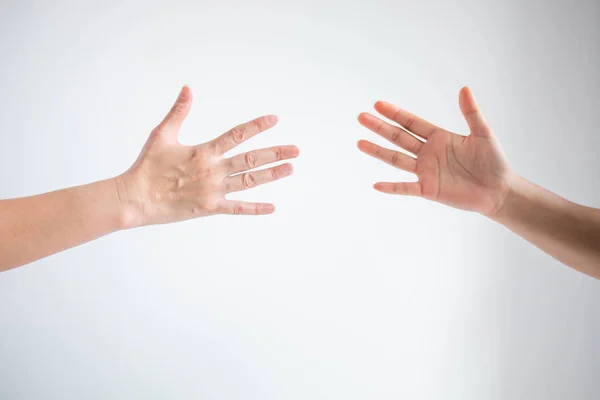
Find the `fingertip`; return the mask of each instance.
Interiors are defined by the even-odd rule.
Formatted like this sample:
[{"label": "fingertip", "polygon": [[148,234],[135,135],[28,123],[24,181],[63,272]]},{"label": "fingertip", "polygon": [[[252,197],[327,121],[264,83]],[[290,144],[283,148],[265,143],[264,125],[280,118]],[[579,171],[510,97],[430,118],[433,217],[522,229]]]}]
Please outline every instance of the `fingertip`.
[{"label": "fingertip", "polygon": [[374,189],[381,192],[387,192],[391,189],[392,185],[393,184],[382,182],[378,182],[373,185],[373,187]]},{"label": "fingertip", "polygon": [[265,204],[261,204],[259,207],[259,213],[263,215],[270,214],[274,213],[276,209],[274,204],[266,203]]},{"label": "fingertip", "polygon": [[299,156],[300,152],[300,149],[295,145],[291,145],[289,149],[290,155],[290,156],[294,158]]},{"label": "fingertip", "polygon": [[373,121],[377,118],[374,115],[368,112],[363,112],[359,114],[359,120],[367,122],[369,121]]},{"label": "fingertip", "polygon": [[468,105],[475,105],[476,103],[472,92],[469,86],[465,86],[461,88],[461,90],[459,96],[462,97],[463,102],[464,102]]},{"label": "fingertip", "polygon": [[365,147],[368,146],[369,142],[365,140],[362,139],[357,142],[357,148],[361,150],[364,150]]},{"label": "fingertip", "polygon": [[286,163],[281,166],[282,171],[287,175],[291,175],[294,171],[294,169],[293,164],[289,163]]},{"label": "fingertip", "polygon": [[184,84],[180,91],[178,98],[183,101],[188,101],[192,96],[192,92],[190,87],[186,84]]},{"label": "fingertip", "polygon": [[461,90],[459,94],[459,105],[462,112],[467,114],[478,110],[478,106],[471,91],[469,87],[465,86]]},{"label": "fingertip", "polygon": [[378,100],[374,105],[374,108],[378,111],[386,108],[390,108],[392,105],[392,104],[382,100]]},{"label": "fingertip", "polygon": [[267,122],[270,126],[273,126],[277,124],[279,119],[278,118],[276,115],[267,115],[265,118]]},{"label": "fingertip", "polygon": [[372,129],[370,127],[375,119],[376,118],[372,116],[372,114],[365,112],[359,114],[357,119],[359,123],[360,124],[368,129]]}]

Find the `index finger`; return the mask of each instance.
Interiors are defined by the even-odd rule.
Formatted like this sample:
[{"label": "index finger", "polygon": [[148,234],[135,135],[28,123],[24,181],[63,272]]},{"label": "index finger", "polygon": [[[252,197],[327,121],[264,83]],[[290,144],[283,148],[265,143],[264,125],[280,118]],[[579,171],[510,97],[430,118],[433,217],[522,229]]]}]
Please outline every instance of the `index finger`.
[{"label": "index finger", "polygon": [[409,131],[416,135],[426,139],[428,137],[438,130],[442,129],[421,118],[392,104],[382,101],[378,101],[375,105],[375,109],[382,115],[389,119],[394,121],[401,125],[404,129]]},{"label": "index finger", "polygon": [[277,121],[277,117],[274,115],[267,115],[237,126],[210,142],[214,146],[216,153],[221,154],[226,153],[241,143],[258,134],[276,125]]}]

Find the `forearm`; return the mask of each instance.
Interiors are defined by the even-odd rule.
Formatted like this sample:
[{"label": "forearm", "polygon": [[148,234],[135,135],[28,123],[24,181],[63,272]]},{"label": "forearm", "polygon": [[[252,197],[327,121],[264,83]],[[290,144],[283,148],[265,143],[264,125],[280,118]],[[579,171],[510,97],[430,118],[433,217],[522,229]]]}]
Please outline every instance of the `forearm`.
[{"label": "forearm", "polygon": [[600,210],[578,205],[556,195],[520,177],[515,177],[512,182],[512,188],[508,193],[502,206],[492,218],[563,263],[593,277],[600,278]]},{"label": "forearm", "polygon": [[30,197],[0,201],[0,271],[16,267],[81,244],[126,227],[126,215],[119,199],[119,191],[116,178],[85,185],[61,190]]}]

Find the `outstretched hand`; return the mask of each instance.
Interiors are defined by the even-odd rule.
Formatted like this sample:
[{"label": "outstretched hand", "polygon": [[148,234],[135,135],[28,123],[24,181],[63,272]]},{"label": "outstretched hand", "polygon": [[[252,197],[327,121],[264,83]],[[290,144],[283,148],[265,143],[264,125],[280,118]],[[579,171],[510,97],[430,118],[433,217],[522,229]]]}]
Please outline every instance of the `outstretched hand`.
[{"label": "outstretched hand", "polygon": [[288,176],[294,171],[289,163],[265,169],[247,172],[257,167],[267,164],[297,157],[300,151],[294,145],[280,146],[257,150],[227,158],[225,154],[239,144],[277,124],[277,118],[271,115],[261,117],[236,127],[209,142],[194,146],[186,146],[178,143],[178,133],[192,106],[192,93],[186,85],[181,91],[178,98],[167,116],[152,132],[134,165],[125,173],[117,178],[118,194],[122,206],[127,209],[129,227],[172,222],[216,214],[268,214],[274,212],[274,205],[266,203],[249,203],[225,199],[228,193],[244,190]]},{"label": "outstretched hand", "polygon": [[492,131],[485,121],[469,89],[465,87],[460,91],[459,98],[460,109],[470,129],[470,134],[466,136],[456,134],[436,126],[412,114],[386,102],[376,102],[375,109],[383,116],[396,122],[399,126],[384,121],[368,113],[361,113],[358,119],[361,124],[412,155],[384,148],[368,141],[362,140],[358,142],[358,149],[395,167],[416,174],[418,182],[379,182],[374,185],[375,189],[385,193],[419,196],[457,208],[472,211],[491,216],[500,208],[509,190],[512,174],[499,144]]}]

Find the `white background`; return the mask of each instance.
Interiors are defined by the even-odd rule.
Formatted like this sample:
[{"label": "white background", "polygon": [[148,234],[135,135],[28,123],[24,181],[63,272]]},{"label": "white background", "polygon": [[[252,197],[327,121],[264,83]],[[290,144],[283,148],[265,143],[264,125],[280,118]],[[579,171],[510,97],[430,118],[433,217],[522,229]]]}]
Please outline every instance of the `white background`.
[{"label": "white background", "polygon": [[386,144],[358,125],[355,117],[379,99],[388,100],[459,133],[467,132],[456,103],[459,87],[470,84],[516,172],[570,199],[591,206],[600,207],[599,136],[596,121],[599,105],[599,6],[595,1],[318,1],[239,2],[178,1],[33,2],[0,0],[0,199],[24,196],[115,176],[130,167],[152,127],[161,120],[185,82],[192,87],[196,100],[180,139],[189,145],[206,141],[237,124],[264,114],[277,113],[281,124],[238,150],[296,143],[302,151],[292,178],[241,194],[240,199],[275,202],[279,211],[268,217],[215,217],[118,233],[15,270],[0,274],[0,399],[600,399],[600,286],[598,282],[563,266],[509,232],[477,215],[458,211],[420,199],[386,196],[370,188],[374,181],[411,179],[409,175],[360,154],[354,144],[360,137]]}]

